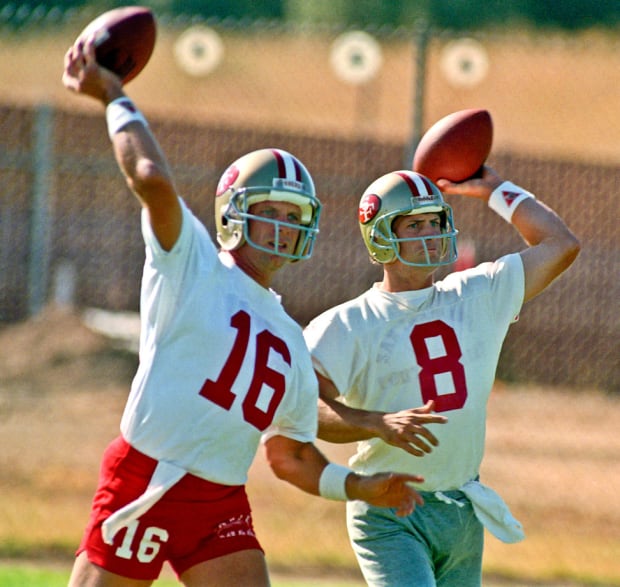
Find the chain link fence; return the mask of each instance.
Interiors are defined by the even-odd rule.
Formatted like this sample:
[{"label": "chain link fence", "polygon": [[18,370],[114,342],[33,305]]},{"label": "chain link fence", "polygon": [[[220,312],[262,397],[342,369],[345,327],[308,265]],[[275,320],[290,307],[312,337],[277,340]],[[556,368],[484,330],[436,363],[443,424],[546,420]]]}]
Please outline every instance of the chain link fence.
[{"label": "chain link fence", "polygon": [[[427,29],[355,32],[254,23],[221,23],[160,18],[157,48],[146,70],[126,89],[146,113],[172,164],[180,192],[213,233],[213,196],[217,180],[227,165],[245,151],[275,145],[297,154],[311,170],[325,208],[315,257],[287,269],[275,284],[291,314],[303,324],[327,307],[361,293],[381,272],[369,263],[356,222],[357,199],[370,182],[387,171],[408,166],[415,141],[432,122],[450,112],[469,107],[488,107],[495,121],[495,141],[490,163],[502,174],[534,192],[563,216],[582,242],[583,251],[571,269],[538,298],[529,303],[508,335],[497,376],[503,380],[620,390],[618,298],[620,267],[615,193],[620,182],[620,107],[616,91],[620,78],[618,37],[589,33],[577,38],[532,36],[522,31],[464,35]],[[102,114],[95,104],[68,95],[59,82],[64,50],[94,14],[83,12],[51,17],[43,15],[2,37],[0,47],[8,60],[0,103],[0,321],[23,320],[51,300],[68,298],[79,307],[93,306],[114,310],[137,310],[143,253],[137,206],[114,164]],[[523,247],[515,231],[477,202],[451,199],[462,241],[474,246],[477,262]]]}]

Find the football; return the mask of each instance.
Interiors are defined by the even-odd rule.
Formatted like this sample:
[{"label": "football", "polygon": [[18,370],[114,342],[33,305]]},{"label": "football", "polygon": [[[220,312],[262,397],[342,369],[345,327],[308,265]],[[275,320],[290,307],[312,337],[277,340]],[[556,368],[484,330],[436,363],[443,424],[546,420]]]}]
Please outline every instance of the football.
[{"label": "football", "polygon": [[456,182],[461,182],[478,175],[491,150],[493,139],[493,124],[491,114],[486,109],[466,109],[449,114],[432,125],[422,137],[416,148],[412,164],[413,170],[426,176],[433,181],[443,178]]},{"label": "football", "polygon": [[95,50],[97,62],[102,66],[116,73],[125,84],[132,80],[141,72],[148,62],[154,49],[156,37],[156,23],[153,13],[149,8],[138,6],[127,6],[108,11],[102,14],[89,23],[80,34],[76,42],[83,40],[91,34],[95,34]]}]

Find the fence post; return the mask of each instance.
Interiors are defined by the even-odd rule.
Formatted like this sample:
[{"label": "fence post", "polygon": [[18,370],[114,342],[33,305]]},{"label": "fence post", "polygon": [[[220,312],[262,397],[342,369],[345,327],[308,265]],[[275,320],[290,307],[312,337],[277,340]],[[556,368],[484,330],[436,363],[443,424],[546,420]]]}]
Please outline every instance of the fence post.
[{"label": "fence post", "polygon": [[32,145],[33,143],[32,158],[33,186],[31,205],[30,228],[30,248],[28,274],[28,310],[29,316],[35,315],[42,310],[46,300],[51,252],[52,208],[50,199],[51,187],[53,179],[53,110],[50,105],[42,104],[36,108],[33,128]]},{"label": "fence post", "polygon": [[416,29],[414,41],[414,48],[415,54],[414,58],[415,70],[413,78],[414,88],[413,92],[414,96],[412,107],[412,135],[409,143],[405,148],[404,159],[404,169],[410,169],[417,144],[421,138],[423,133],[424,97],[425,91],[426,71],[427,53],[429,38],[429,27],[426,21],[420,21]]}]

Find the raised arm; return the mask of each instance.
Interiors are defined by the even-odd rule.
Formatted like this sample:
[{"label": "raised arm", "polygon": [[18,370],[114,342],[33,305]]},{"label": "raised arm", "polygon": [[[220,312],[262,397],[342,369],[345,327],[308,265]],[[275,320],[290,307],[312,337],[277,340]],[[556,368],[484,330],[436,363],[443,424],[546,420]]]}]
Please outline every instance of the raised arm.
[{"label": "raised arm", "polygon": [[402,449],[414,456],[420,457],[432,451],[432,447],[438,445],[437,437],[425,426],[432,423],[447,423],[447,417],[432,413],[434,406],[432,400],[422,407],[414,408],[391,413],[351,408],[337,399],[339,394],[333,382],[317,372],[319,383],[319,420],[318,437],[331,443],[347,443],[378,437],[387,443]]},{"label": "raised arm", "polygon": [[512,223],[529,246],[520,253],[524,265],[525,277],[525,292],[524,301],[528,301],[540,293],[555,279],[571,265],[579,253],[580,245],[577,239],[558,215],[541,201],[530,198],[523,201],[516,209],[512,217]]},{"label": "raised arm", "polygon": [[96,63],[93,37],[72,46],[66,53],[62,82],[69,90],[98,100],[106,109],[106,117],[116,159],[129,187],[147,211],[154,233],[165,250],[171,249],[180,234],[182,216],[180,204],[166,159],[143,116],[123,91],[121,80],[113,73]]},{"label": "raised arm", "polygon": [[444,179],[438,180],[437,185],[445,194],[456,194],[481,199],[486,202],[507,221],[512,223],[529,247],[520,253],[524,266],[525,278],[525,290],[524,301],[528,301],[540,293],[555,279],[570,266],[577,256],[580,249],[579,241],[559,216],[546,205],[521,188],[509,182],[503,182],[492,168],[485,167],[483,177],[460,183],[454,183]]}]

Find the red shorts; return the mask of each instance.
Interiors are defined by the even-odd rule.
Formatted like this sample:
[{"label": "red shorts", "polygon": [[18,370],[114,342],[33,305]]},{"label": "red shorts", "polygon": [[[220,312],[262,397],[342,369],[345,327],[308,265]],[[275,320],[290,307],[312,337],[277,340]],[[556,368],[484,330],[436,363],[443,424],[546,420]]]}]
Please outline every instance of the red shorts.
[{"label": "red shorts", "polygon": [[186,475],[175,485],[148,511],[116,534],[113,545],[104,543],[101,531],[102,523],[113,513],[143,493],[158,462],[133,448],[120,436],[108,446],[103,457],[98,488],[94,496],[90,520],[77,553],[86,551],[89,561],[113,573],[134,579],[155,580],[167,560],[178,576],[196,564],[231,553],[249,549],[262,549],[254,533],[251,511],[244,486],[229,486],[213,483],[190,474]]}]

